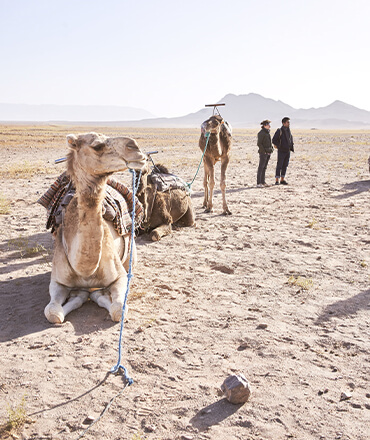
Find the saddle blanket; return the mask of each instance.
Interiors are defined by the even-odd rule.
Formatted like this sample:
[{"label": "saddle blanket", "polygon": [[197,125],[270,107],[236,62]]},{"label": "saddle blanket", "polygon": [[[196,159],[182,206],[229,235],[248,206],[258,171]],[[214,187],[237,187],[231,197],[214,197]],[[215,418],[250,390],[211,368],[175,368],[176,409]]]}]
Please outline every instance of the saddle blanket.
[{"label": "saddle blanket", "polygon": [[163,192],[167,191],[171,189],[182,189],[188,191],[188,186],[184,180],[177,176],[172,174],[162,173],[154,170],[148,176],[149,182],[157,186],[157,191]]},{"label": "saddle blanket", "polygon": [[[112,222],[114,227],[119,235],[125,235],[131,231],[132,223],[133,193],[124,185],[113,178],[109,178],[106,187],[106,193],[102,208],[103,218]],[[46,192],[36,201],[47,209],[47,220],[46,229],[50,228],[53,233],[62,222],[63,212],[75,194],[75,190],[69,176],[64,171],[56,180]],[[135,229],[139,227],[142,223],[144,214],[142,205],[135,196]]]}]

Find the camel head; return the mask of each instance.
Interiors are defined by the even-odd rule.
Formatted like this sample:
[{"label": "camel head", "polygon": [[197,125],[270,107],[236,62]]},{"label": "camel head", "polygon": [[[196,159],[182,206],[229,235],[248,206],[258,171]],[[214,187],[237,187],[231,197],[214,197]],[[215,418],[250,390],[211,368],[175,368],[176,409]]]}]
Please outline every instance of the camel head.
[{"label": "camel head", "polygon": [[145,156],[140,150],[135,140],[127,137],[108,137],[104,135],[91,132],[91,133],[76,135],[71,134],[67,136],[68,147],[70,151],[68,155],[67,162],[68,169],[71,174],[78,169],[93,176],[102,176],[109,175],[115,172],[126,170],[128,168],[136,170],[140,170],[145,164]]},{"label": "camel head", "polygon": [[208,132],[217,134],[220,132],[221,128],[224,123],[224,119],[220,116],[218,115],[214,115],[202,123],[201,128],[202,132],[204,133]]}]

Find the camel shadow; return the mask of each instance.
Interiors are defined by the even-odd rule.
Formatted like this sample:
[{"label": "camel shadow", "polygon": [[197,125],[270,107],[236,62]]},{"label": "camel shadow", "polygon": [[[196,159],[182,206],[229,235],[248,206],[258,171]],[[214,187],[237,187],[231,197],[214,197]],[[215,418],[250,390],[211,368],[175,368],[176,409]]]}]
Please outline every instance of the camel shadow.
[{"label": "camel shadow", "polygon": [[[56,326],[48,322],[44,315],[44,308],[48,303],[50,299],[49,294],[50,272],[48,271],[44,273],[31,276],[20,277],[0,283],[0,308],[1,312],[0,327],[0,342],[5,342],[25,336],[41,332],[45,330]],[[100,330],[107,329],[117,324],[111,320],[107,311],[90,300],[81,306],[82,307],[71,312],[67,317],[66,322],[70,322],[74,329],[76,335],[85,335]],[[63,324],[57,326],[62,328]]]},{"label": "camel shadow", "polygon": [[[52,236],[50,232],[46,232],[23,237],[21,236],[15,239],[4,240],[1,244],[1,249],[8,253],[6,256],[0,259],[2,266],[0,269],[0,275],[8,274],[15,271],[24,270],[31,266],[40,264],[51,263],[52,243]],[[13,263],[12,260],[22,260],[21,262]]]},{"label": "camel shadow", "polygon": [[224,420],[232,415],[240,409],[244,404],[240,404],[236,405],[232,404],[225,398],[224,398],[200,410],[189,422],[193,427],[198,429],[200,432],[205,431],[211,427],[220,423]]},{"label": "camel shadow", "polygon": [[8,341],[26,335],[42,331],[47,328],[48,324],[43,313],[43,306],[47,304],[48,300],[48,287],[50,279],[50,272],[30,276],[20,277],[6,281],[0,283],[0,308],[1,312],[0,329],[0,342]]},{"label": "camel shadow", "polygon": [[346,317],[353,316],[360,310],[365,309],[369,309],[370,305],[370,289],[369,289],[345,300],[338,301],[334,303],[329,305],[324,309],[323,313],[319,316],[315,322],[316,325],[319,325],[330,320],[333,317]]},{"label": "camel shadow", "polygon": [[344,199],[352,197],[362,193],[363,192],[368,191],[370,188],[370,180],[365,180],[363,181],[358,181],[350,183],[345,184],[342,188],[342,191],[348,191],[344,194],[342,194],[334,197],[334,198],[339,199]]}]

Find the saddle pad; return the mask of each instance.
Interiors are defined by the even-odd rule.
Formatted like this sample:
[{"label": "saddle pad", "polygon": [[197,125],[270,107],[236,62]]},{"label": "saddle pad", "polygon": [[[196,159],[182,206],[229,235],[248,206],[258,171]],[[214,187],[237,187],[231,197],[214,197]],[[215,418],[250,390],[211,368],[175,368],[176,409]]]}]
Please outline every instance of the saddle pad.
[{"label": "saddle pad", "polygon": [[[124,235],[131,231],[131,219],[133,204],[133,193],[124,185],[120,182],[110,177],[107,182],[105,198],[103,204],[103,217],[107,220],[112,222],[114,227],[119,235]],[[75,191],[68,175],[64,171],[56,180],[46,192],[36,201],[47,209],[47,220],[46,229],[50,228],[53,233],[62,221],[62,211],[68,204],[74,195]],[[141,225],[143,218],[143,208],[139,201],[135,196],[135,229]]]},{"label": "saddle pad", "polygon": [[159,173],[154,171],[148,176],[148,181],[157,186],[157,190],[162,192],[167,191],[171,189],[180,189],[187,190],[187,184],[182,179],[177,176],[172,174]]}]

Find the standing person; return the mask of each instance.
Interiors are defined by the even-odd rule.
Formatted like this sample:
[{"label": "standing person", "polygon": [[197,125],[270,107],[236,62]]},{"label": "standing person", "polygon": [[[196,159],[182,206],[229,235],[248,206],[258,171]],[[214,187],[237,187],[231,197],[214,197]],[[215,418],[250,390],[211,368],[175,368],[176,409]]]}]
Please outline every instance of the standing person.
[{"label": "standing person", "polygon": [[292,135],[290,129],[290,118],[284,117],[282,120],[282,127],[277,130],[274,135],[272,141],[274,147],[278,149],[276,172],[275,176],[276,180],[275,185],[279,185],[279,178],[280,180],[280,184],[284,185],[288,184],[285,179],[287,168],[289,163],[290,155],[290,151],[294,152],[294,144]]},{"label": "standing person", "polygon": [[257,145],[259,148],[259,165],[257,173],[257,187],[262,187],[269,186],[265,181],[265,175],[267,167],[271,154],[273,150],[270,133],[270,127],[271,121],[267,120],[261,121],[261,129],[258,134],[257,139]]}]

